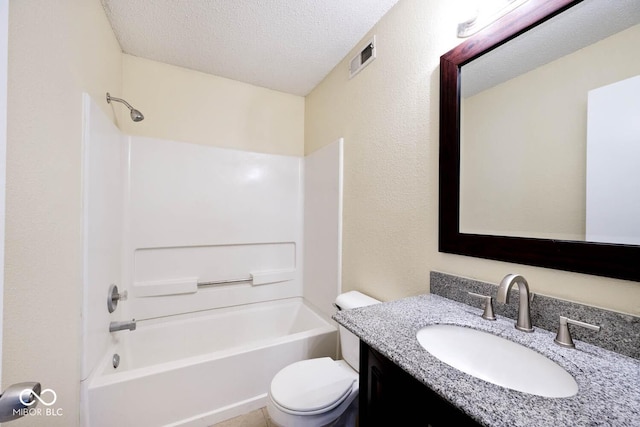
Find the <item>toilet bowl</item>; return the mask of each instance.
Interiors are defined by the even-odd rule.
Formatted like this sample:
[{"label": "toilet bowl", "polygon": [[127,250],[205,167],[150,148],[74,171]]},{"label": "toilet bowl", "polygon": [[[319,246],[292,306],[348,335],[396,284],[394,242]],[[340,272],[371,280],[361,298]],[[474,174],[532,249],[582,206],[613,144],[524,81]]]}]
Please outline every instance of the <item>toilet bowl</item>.
[{"label": "toilet bowl", "polygon": [[[334,360],[328,357],[305,360],[288,365],[276,374],[272,380],[267,401],[267,410],[273,423],[282,427],[350,427],[355,426],[358,409],[359,375],[359,338],[340,325],[339,332],[344,360]],[[337,296],[336,305],[339,309],[348,309],[375,304],[380,302],[357,291],[352,291]]]}]

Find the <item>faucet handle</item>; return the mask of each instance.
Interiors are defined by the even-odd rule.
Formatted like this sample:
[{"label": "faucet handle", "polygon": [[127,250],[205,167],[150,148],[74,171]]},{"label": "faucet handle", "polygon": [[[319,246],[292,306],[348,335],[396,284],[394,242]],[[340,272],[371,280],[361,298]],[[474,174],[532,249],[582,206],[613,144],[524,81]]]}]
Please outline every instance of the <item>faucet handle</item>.
[{"label": "faucet handle", "polygon": [[487,320],[497,320],[494,313],[493,302],[493,297],[491,296],[479,294],[471,292],[468,292],[469,295],[483,299],[485,304],[484,307],[484,311],[481,317]]},{"label": "faucet handle", "polygon": [[596,331],[600,331],[601,327],[587,323],[571,319],[564,316],[559,316],[559,325],[557,335],[553,342],[563,347],[570,348],[575,348],[569,329],[568,324],[579,326]]}]

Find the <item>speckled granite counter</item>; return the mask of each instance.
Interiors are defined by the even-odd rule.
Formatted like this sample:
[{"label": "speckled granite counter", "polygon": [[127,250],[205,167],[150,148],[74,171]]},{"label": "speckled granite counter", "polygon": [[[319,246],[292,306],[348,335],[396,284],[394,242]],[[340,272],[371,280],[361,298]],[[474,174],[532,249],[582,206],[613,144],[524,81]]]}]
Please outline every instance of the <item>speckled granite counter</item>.
[{"label": "speckled granite counter", "polygon": [[[538,328],[532,334],[515,330],[513,320],[501,317],[496,321],[487,321],[480,317],[480,309],[434,295],[423,295],[336,313],[334,319],[413,376],[477,421],[488,426],[573,426],[640,426],[640,361],[576,340],[576,349],[565,349],[553,343],[555,334]],[[428,324],[456,324],[490,332],[534,349],[558,363],[574,376],[579,388],[577,396],[555,399],[536,396],[504,388],[470,376],[438,360],[420,346],[416,338],[417,331]],[[514,361],[505,360],[505,363],[518,363]]]}]

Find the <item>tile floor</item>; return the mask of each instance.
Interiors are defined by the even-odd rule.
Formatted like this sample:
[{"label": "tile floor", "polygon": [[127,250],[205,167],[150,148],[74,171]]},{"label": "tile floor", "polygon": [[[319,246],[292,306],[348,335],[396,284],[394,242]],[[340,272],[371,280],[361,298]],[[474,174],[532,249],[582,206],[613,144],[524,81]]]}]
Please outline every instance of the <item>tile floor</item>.
[{"label": "tile floor", "polygon": [[210,427],[275,427],[268,415],[266,408],[261,408],[243,415],[218,423]]}]

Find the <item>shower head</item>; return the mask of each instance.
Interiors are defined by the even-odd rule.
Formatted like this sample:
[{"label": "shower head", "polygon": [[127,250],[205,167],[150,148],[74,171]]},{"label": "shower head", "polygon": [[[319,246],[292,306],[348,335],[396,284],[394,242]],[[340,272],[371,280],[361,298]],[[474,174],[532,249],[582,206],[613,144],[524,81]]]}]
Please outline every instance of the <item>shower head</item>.
[{"label": "shower head", "polygon": [[130,116],[133,121],[136,122],[142,121],[144,118],[143,114],[138,110],[133,108],[132,108],[130,112]]},{"label": "shower head", "polygon": [[106,99],[108,103],[111,103],[111,101],[114,101],[122,103],[130,110],[130,116],[133,121],[136,122],[142,121],[144,118],[143,114],[138,110],[132,107],[129,103],[122,99],[110,96],[110,95],[107,91],[106,95]]}]

